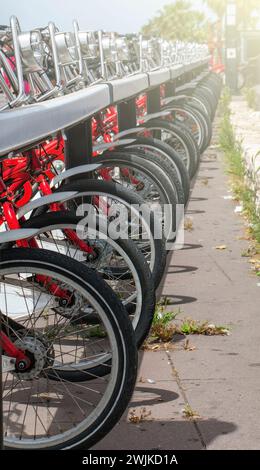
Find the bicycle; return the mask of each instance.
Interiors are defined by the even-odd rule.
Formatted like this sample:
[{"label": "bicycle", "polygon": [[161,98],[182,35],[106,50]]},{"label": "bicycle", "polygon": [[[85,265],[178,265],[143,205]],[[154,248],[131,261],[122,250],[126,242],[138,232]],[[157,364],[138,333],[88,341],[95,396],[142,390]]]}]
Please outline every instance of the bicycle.
[{"label": "bicycle", "polygon": [[[1,283],[0,299],[1,311],[1,344],[4,355],[3,390],[4,432],[4,441],[6,449],[71,449],[84,445],[90,447],[107,433],[116,423],[130,400],[135,384],[137,365],[136,347],[130,321],[118,299],[99,276],[73,259],[49,251],[18,248],[1,251],[0,275]],[[92,309],[100,319],[99,330],[88,322],[88,313]],[[63,302],[57,294],[58,288],[67,290],[70,294],[70,302]],[[51,294],[47,285],[50,279],[57,285],[57,290]],[[45,276],[47,282],[38,284],[38,276]],[[101,368],[106,375],[102,380],[99,374]],[[85,379],[91,379],[91,383]]]}]

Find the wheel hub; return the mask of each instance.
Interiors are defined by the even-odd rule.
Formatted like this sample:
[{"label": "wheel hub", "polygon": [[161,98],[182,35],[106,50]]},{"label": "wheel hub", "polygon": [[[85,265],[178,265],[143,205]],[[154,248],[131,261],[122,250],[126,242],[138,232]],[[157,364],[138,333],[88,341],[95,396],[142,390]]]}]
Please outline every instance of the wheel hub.
[{"label": "wheel hub", "polygon": [[15,343],[15,346],[24,351],[30,361],[30,366],[25,362],[27,361],[20,360],[16,365],[15,375],[20,379],[25,380],[31,380],[35,378],[40,376],[43,370],[52,365],[54,361],[54,352],[53,348],[48,345],[43,339],[31,336],[28,336],[22,339],[18,339]]},{"label": "wheel hub", "polygon": [[[70,299],[62,298],[58,299],[58,304],[55,308],[55,312],[67,318],[74,318],[74,317],[84,304],[82,297],[82,296],[77,293],[74,292]],[[67,290],[69,286],[61,284],[60,287],[62,289]]]}]

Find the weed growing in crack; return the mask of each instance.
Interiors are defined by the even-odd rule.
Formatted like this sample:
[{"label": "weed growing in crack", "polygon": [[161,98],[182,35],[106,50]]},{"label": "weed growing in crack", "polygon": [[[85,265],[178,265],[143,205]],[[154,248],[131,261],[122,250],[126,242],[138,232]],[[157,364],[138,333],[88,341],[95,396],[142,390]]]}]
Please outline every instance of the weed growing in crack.
[{"label": "weed growing in crack", "polygon": [[195,335],[193,334],[202,335],[214,336],[217,335],[228,335],[229,333],[229,329],[225,326],[219,326],[212,324],[208,323],[207,321],[203,322],[200,322],[189,318],[184,320],[179,329],[179,330],[182,334],[189,335]]},{"label": "weed growing in crack", "polygon": [[191,408],[191,406],[187,403],[186,402],[184,409],[182,411],[184,416],[189,419],[193,420],[198,419],[200,418],[199,414]]},{"label": "weed growing in crack", "polygon": [[173,337],[176,332],[176,326],[173,322],[177,317],[180,313],[179,309],[175,311],[166,311],[164,307],[159,303],[156,308],[151,329],[149,339],[150,342],[153,341],[167,342],[171,341]]},{"label": "weed growing in crack", "polygon": [[140,412],[138,412],[134,409],[132,409],[129,413],[129,422],[133,423],[134,424],[139,424],[142,422],[146,421],[151,420],[151,412],[150,410],[146,410],[146,408],[141,408]]},{"label": "weed growing in crack", "polygon": [[[167,311],[165,305],[159,302],[156,307],[152,325],[149,336],[143,345],[143,349],[155,351],[160,349],[160,344],[162,344],[169,347],[172,343],[175,335],[180,335],[184,336],[191,335],[206,335],[210,336],[219,335],[229,335],[229,329],[225,326],[218,326],[205,321],[199,321],[189,318],[182,320],[177,319],[182,312],[180,309],[173,311]],[[187,345],[188,346],[183,348],[190,351],[196,349]]]}]

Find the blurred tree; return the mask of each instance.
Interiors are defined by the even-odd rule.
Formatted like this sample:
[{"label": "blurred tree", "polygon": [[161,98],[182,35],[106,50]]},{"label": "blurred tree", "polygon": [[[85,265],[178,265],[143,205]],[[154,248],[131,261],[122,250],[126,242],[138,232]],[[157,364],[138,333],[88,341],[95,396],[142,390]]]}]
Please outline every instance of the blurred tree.
[{"label": "blurred tree", "polygon": [[190,2],[186,0],[176,0],[176,3],[165,5],[155,18],[152,18],[142,29],[142,33],[148,35],[159,36],[165,39],[172,40],[176,39],[189,41],[204,42],[207,38],[207,22],[206,17],[203,12],[193,10]]}]

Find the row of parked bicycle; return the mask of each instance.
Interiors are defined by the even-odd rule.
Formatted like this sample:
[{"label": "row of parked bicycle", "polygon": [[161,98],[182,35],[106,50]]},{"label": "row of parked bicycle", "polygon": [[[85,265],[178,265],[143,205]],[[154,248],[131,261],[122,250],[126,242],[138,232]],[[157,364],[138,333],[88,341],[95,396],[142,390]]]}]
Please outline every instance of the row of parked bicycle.
[{"label": "row of parked bicycle", "polygon": [[[11,17],[10,26],[0,26],[0,97],[2,104],[0,115],[0,154],[1,158],[0,201],[0,298],[2,366],[4,441],[6,448],[25,449],[68,449],[93,446],[117,423],[130,401],[135,385],[137,370],[137,352],[148,335],[155,309],[156,290],[163,277],[168,251],[174,247],[180,221],[178,207],[185,208],[189,200],[191,179],[196,176],[202,152],[209,146],[212,133],[212,125],[221,90],[221,77],[208,70],[208,47],[196,44],[174,43],[133,35],[82,31],[74,20],[72,33],[62,32],[51,22],[47,27],[23,32],[16,17]],[[82,135],[88,140],[80,166],[73,166],[73,152],[77,146],[77,134],[82,147]],[[67,129],[84,127],[83,135],[74,133],[73,139]],[[158,112],[151,112],[151,89],[157,104]],[[105,85],[112,96],[109,103],[104,101]],[[95,112],[87,114],[84,109],[91,105]],[[159,75],[165,77],[161,83],[152,80]],[[132,125],[133,107],[136,125]]]}]

